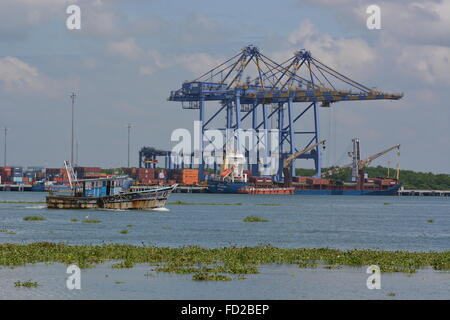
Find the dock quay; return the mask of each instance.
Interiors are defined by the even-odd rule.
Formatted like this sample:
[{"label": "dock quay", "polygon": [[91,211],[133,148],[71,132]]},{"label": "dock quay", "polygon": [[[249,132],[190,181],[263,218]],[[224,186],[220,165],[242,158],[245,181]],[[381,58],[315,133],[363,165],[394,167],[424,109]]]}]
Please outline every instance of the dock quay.
[{"label": "dock quay", "polygon": [[450,196],[450,190],[402,190],[401,188],[398,192],[399,197],[400,196]]}]

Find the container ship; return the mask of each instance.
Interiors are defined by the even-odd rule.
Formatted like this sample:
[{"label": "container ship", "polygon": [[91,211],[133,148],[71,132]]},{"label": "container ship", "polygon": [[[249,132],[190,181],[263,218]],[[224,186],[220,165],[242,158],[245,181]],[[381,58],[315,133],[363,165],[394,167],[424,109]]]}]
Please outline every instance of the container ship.
[{"label": "container ship", "polygon": [[[292,161],[304,154],[311,151],[319,145],[325,143],[324,140],[296,153],[291,155],[284,160],[283,165],[283,169],[284,181],[280,182],[275,181],[270,177],[252,177],[250,171],[243,170],[245,158],[241,155],[235,153],[225,156],[229,160],[224,161],[223,169],[219,176],[216,176],[208,181],[208,192],[215,193],[258,194],[285,194],[308,195],[396,195],[401,186],[399,179],[399,165],[397,165],[397,174],[396,178],[386,178],[382,177],[370,178],[364,173],[364,169],[374,160],[391,151],[400,148],[399,144],[371,156],[365,159],[360,159],[359,138],[352,139],[353,151],[348,153],[352,158],[352,163],[344,166],[334,168],[328,171],[323,173],[321,177],[291,177],[291,167]],[[333,175],[346,168],[352,168],[352,177],[351,181],[345,182],[336,180],[332,178]]]}]

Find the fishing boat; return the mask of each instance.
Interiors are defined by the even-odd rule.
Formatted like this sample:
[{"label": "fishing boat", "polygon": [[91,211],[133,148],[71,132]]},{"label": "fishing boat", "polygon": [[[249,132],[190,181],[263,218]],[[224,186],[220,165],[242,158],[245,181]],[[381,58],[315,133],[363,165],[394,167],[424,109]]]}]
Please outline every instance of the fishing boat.
[{"label": "fishing boat", "polygon": [[137,191],[130,190],[132,180],[127,176],[121,176],[91,179],[77,179],[69,162],[65,160],[64,164],[66,168],[69,184],[68,188],[63,185],[59,188],[55,185],[48,189],[49,194],[46,198],[47,207],[58,209],[88,209],[145,210],[159,209],[164,207],[170,194],[177,186],[176,184],[169,186],[159,186]]}]

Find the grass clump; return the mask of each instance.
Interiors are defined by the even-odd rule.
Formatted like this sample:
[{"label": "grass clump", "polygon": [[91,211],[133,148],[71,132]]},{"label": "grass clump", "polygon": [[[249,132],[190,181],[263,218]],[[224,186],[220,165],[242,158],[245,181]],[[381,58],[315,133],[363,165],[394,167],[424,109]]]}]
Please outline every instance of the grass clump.
[{"label": "grass clump", "polygon": [[38,282],[34,282],[30,280],[22,282],[21,281],[17,281],[14,283],[15,287],[25,287],[29,288],[36,287],[40,285]]},{"label": "grass clump", "polygon": [[43,221],[47,219],[41,216],[28,216],[23,218],[24,221]]},{"label": "grass clump", "polygon": [[228,281],[232,280],[231,277],[222,275],[220,274],[211,274],[203,272],[200,272],[193,275],[192,280],[197,281]]},{"label": "grass clump", "polygon": [[122,269],[125,268],[131,268],[135,265],[134,264],[133,262],[129,260],[125,260],[125,261],[118,263],[112,265],[112,268]]},{"label": "grass clump", "polygon": [[16,234],[16,232],[7,230],[5,229],[1,230],[0,229],[0,233],[4,233],[10,235]]},{"label": "grass clump", "polygon": [[268,220],[262,218],[257,216],[248,216],[242,221],[247,222],[268,222]]},{"label": "grass clump", "polygon": [[156,271],[162,272],[241,275],[258,273],[258,266],[264,264],[290,264],[302,267],[308,267],[314,264],[333,267],[340,266],[363,267],[375,264],[379,266],[382,272],[395,272],[412,273],[421,268],[431,267],[435,270],[450,270],[450,251],[431,252],[387,251],[365,250],[341,250],[325,248],[302,248],[294,249],[269,246],[209,248],[204,248],[197,246],[188,246],[175,248],[165,247],[137,246],[121,244],[87,245],[76,246],[45,242],[37,242],[28,244],[0,244],[0,266],[6,266],[11,267],[41,262],[45,263],[50,262],[91,266],[110,261],[119,262],[114,264],[112,268],[130,268],[139,263],[146,263],[159,266]]},{"label": "grass clump", "polygon": [[39,201],[0,201],[0,203],[5,204],[44,204],[47,202]]},{"label": "grass clump", "polygon": [[393,292],[391,292],[386,295],[392,297],[396,296],[397,295]]},{"label": "grass clump", "polygon": [[81,222],[86,223],[101,223],[101,221],[99,220],[92,219],[86,218]]}]

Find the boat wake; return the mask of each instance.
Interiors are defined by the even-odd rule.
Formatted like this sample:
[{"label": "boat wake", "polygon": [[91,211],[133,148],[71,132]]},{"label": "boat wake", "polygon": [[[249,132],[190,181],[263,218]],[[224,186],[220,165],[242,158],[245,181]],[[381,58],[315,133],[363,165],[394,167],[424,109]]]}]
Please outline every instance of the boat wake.
[{"label": "boat wake", "polygon": [[48,207],[45,205],[38,205],[34,206],[26,206],[25,209],[45,209]]},{"label": "boat wake", "polygon": [[148,210],[150,211],[165,212],[169,212],[170,210],[168,208],[162,207],[160,208],[155,208]]}]

